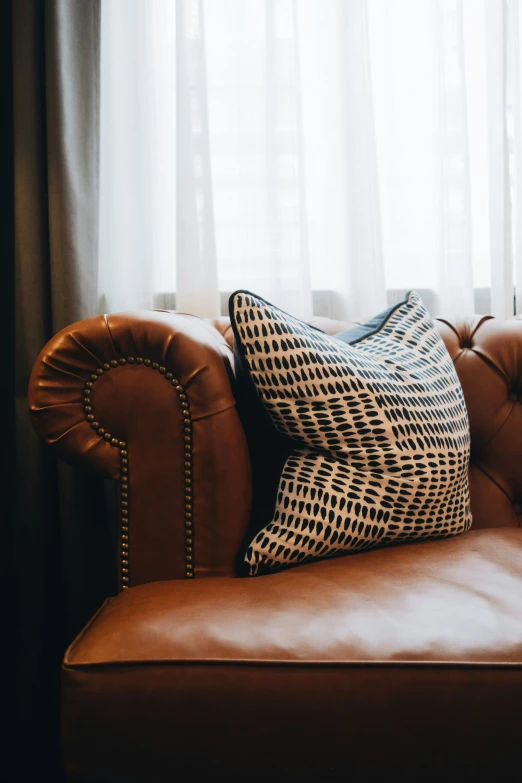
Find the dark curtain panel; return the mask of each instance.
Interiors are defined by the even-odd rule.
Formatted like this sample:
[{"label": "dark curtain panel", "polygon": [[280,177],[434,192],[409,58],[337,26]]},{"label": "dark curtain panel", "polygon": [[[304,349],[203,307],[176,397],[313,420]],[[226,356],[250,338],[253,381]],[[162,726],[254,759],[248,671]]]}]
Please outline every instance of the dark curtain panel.
[{"label": "dark curtain panel", "polygon": [[57,462],[34,435],[27,412],[26,391],[32,365],[41,348],[53,333],[72,322],[96,314],[97,296],[99,70],[100,64],[100,0],[15,0],[1,9],[12,60],[10,94],[3,96],[8,102],[12,149],[12,208],[8,218],[12,223],[12,248],[7,262],[14,284],[5,295],[11,297],[15,331],[12,357],[14,364],[14,436],[16,440],[16,480],[10,487],[13,508],[11,573],[14,586],[16,673],[15,715],[21,744],[16,750],[17,780],[60,779],[59,750],[59,668],[65,647],[103,600],[114,588],[103,484],[96,477],[83,475]]}]

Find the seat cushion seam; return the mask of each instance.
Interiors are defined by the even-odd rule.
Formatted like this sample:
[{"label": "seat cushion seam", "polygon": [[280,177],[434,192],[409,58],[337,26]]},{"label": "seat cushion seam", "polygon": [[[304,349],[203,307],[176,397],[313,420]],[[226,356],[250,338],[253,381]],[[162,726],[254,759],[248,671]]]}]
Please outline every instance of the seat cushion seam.
[{"label": "seat cushion seam", "polygon": [[105,608],[113,601],[113,597],[108,597],[102,604],[86,625],[80,632],[69,646],[64,654],[63,665],[67,665],[70,660],[72,655],[78,646],[81,640],[86,636],[90,629],[94,626],[101,616]]}]

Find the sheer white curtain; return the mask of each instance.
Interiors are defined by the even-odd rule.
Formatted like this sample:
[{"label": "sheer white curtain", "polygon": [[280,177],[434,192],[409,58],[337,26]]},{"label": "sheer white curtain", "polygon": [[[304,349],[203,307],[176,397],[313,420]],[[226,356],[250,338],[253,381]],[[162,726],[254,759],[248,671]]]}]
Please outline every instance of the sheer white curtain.
[{"label": "sheer white curtain", "polygon": [[518,286],[517,312],[522,312],[522,240],[521,15],[517,0],[127,0],[104,0],[102,7],[102,60],[100,238],[100,310],[165,307],[206,315],[220,314],[226,293],[245,286],[301,317],[319,314],[358,319],[371,316],[414,287],[435,315],[481,312],[512,316]]}]

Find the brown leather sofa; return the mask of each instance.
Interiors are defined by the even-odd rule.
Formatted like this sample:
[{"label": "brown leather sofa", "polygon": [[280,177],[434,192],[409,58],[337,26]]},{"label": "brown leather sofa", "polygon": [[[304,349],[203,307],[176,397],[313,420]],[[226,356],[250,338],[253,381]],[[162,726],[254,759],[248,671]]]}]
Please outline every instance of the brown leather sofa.
[{"label": "brown leather sofa", "polygon": [[[56,335],[37,358],[30,384],[30,407],[37,432],[65,459],[115,479],[119,502],[119,595],[109,598],[66,653],[63,665],[63,758],[70,782],[195,780],[512,781],[522,779],[522,322],[472,318],[438,324],[461,380],[469,412],[472,440],[471,486],[473,529],[457,538],[391,547],[296,567],[277,574],[253,578],[237,578],[236,563],[251,514],[251,470],[248,445],[232,391],[234,367],[228,319],[205,322],[191,315],[156,312],[95,317],[73,325]],[[313,324],[333,334],[351,325],[317,318]]]}]

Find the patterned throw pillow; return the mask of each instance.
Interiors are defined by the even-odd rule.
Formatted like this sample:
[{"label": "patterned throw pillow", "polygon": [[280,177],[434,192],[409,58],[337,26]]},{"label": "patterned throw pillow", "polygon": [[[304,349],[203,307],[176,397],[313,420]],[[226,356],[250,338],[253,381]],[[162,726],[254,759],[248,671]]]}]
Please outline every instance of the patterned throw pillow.
[{"label": "patterned throw pillow", "polygon": [[252,575],[316,559],[407,540],[457,535],[471,525],[468,479],[470,441],[468,419],[462,389],[450,357],[433,322],[417,294],[411,292],[404,301],[360,327],[333,338],[291,316],[250,292],[238,291],[230,298],[230,316],[241,361],[276,429],[293,440],[295,446],[283,464],[272,519],[255,536],[244,557]]}]

